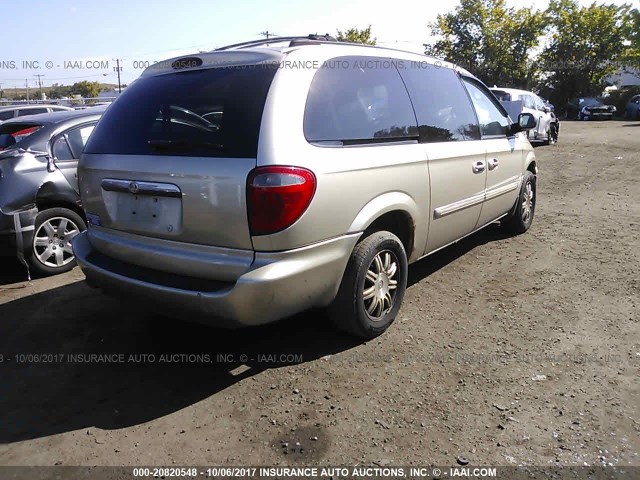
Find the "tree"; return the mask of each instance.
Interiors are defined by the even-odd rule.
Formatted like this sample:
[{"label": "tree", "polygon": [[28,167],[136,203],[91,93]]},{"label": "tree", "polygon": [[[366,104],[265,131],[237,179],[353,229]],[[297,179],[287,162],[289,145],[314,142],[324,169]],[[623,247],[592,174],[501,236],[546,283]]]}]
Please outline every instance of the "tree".
[{"label": "tree", "polygon": [[507,8],[505,0],[461,0],[460,5],[452,12],[438,15],[435,22],[430,25],[431,33],[438,38],[434,44],[425,44],[425,53],[447,60],[468,69],[489,85],[530,88],[537,81],[533,76],[534,68],[528,57],[538,44],[543,28],[543,14],[539,11],[532,11],[527,8]]},{"label": "tree", "polygon": [[623,68],[626,67],[632,68],[636,70],[636,74],[640,76],[640,9],[634,9],[629,11],[625,24],[626,47],[621,59]]},{"label": "tree", "polygon": [[60,85],[55,82],[49,90],[48,94],[49,98],[54,99],[59,99],[65,97],[69,97],[71,94],[72,87],[68,86]]},{"label": "tree", "polygon": [[337,41],[358,43],[370,45],[376,45],[376,38],[371,38],[371,24],[366,28],[361,30],[357,28],[351,28],[344,32],[340,30],[337,30]]},{"label": "tree", "polygon": [[102,88],[98,82],[81,81],[73,84],[70,91],[74,94],[78,94],[85,98],[97,97],[100,92]]},{"label": "tree", "polygon": [[548,42],[540,57],[540,69],[543,73],[546,82],[554,88],[553,101],[562,107],[573,97],[585,95],[599,95],[606,85],[606,78],[620,69],[620,61],[627,50],[625,42],[629,33],[629,7],[594,3],[586,7],[581,7],[577,0],[551,0],[546,13]]}]

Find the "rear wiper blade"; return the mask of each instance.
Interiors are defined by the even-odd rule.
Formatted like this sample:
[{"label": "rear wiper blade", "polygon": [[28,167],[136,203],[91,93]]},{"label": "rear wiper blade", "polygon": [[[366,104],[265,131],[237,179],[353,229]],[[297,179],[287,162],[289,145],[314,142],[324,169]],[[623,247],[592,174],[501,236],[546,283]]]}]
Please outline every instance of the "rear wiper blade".
[{"label": "rear wiper blade", "polygon": [[148,140],[148,144],[152,147],[161,150],[179,150],[195,148],[203,148],[215,150],[221,150],[225,148],[223,144],[208,142],[194,142],[186,140],[178,140],[156,139],[154,140]]}]

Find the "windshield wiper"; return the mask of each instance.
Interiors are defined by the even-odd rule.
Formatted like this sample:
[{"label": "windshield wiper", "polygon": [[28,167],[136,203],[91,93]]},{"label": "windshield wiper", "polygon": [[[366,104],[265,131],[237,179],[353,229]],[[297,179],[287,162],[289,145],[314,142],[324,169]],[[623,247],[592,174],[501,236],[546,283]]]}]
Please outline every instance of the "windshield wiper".
[{"label": "windshield wiper", "polygon": [[166,140],[156,139],[154,140],[148,140],[148,144],[153,148],[160,150],[176,151],[201,148],[213,150],[221,150],[225,149],[223,144],[208,142],[195,142],[187,140]]}]

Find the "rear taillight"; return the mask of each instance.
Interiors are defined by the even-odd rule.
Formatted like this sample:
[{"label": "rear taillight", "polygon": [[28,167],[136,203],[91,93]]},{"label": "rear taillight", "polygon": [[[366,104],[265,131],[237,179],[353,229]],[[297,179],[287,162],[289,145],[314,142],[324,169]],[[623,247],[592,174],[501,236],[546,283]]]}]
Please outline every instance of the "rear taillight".
[{"label": "rear taillight", "polygon": [[287,228],[297,221],[307,209],[315,193],[316,181],[314,174],[309,170],[296,167],[268,166],[254,169],[248,177],[247,190],[247,203],[251,235],[266,235],[278,232]]}]

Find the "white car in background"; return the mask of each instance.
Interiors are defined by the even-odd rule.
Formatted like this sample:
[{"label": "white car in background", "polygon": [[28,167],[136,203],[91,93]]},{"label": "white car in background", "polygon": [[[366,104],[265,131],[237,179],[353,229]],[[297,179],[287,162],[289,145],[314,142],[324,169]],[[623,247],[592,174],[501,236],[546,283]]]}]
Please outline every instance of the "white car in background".
[{"label": "white car in background", "polygon": [[518,114],[523,113],[530,113],[534,115],[537,123],[536,127],[528,132],[530,142],[541,142],[545,144],[552,144],[557,143],[560,124],[559,120],[551,110],[539,96],[530,91],[515,89],[494,87],[489,89],[506,108],[512,118],[517,118]]}]

